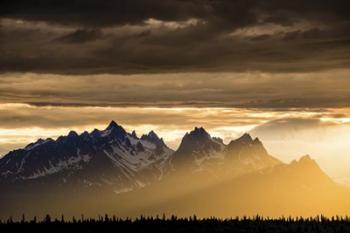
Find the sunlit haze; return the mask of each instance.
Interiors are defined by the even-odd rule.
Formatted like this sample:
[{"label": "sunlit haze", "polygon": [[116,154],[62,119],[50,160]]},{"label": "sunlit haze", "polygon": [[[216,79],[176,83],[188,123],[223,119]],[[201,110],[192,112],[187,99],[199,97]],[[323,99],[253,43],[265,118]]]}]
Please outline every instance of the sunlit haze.
[{"label": "sunlit haze", "polygon": [[221,137],[226,144],[247,132],[251,133],[262,140],[270,153],[285,162],[289,162],[306,154],[312,155],[326,172],[340,182],[349,184],[350,173],[347,168],[350,161],[348,154],[350,136],[349,132],[350,128],[350,109],[340,108],[270,109],[227,108],[161,107],[103,107],[35,106],[24,104],[0,104],[0,111],[1,124],[0,133],[0,148],[3,155],[11,150],[20,148],[39,139],[54,138],[67,134],[71,129],[81,133],[85,131],[91,131],[96,128],[101,130],[107,127],[109,121],[114,120],[121,124],[129,133],[134,129],[139,136],[153,130],[172,148],[176,149],[185,133],[197,126],[201,126],[207,129],[212,136]]},{"label": "sunlit haze", "polygon": [[0,228],[2,218],[50,214],[54,216],[83,214],[94,217],[106,213],[122,217],[173,214],[178,216],[229,217],[250,215],[279,216],[350,215],[350,0],[290,1],[262,0],[79,0],[69,1],[47,0],[1,0],[0,5]]}]

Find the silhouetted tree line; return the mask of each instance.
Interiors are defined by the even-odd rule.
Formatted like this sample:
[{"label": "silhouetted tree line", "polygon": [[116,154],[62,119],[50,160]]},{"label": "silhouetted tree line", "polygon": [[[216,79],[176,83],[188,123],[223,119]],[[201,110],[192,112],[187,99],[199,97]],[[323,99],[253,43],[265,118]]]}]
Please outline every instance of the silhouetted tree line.
[{"label": "silhouetted tree line", "polygon": [[157,232],[224,232],[253,233],[257,232],[262,233],[277,233],[281,232],[300,233],[309,233],[313,232],[322,233],[343,233],[350,232],[350,218],[338,216],[327,218],[323,216],[319,216],[312,218],[307,218],[299,217],[295,218],[289,217],[273,218],[269,218],[258,216],[252,217],[240,217],[225,219],[220,219],[215,217],[207,218],[197,218],[195,215],[187,218],[179,218],[174,215],[168,217],[164,215],[153,217],[149,217],[141,216],[135,219],[127,218],[119,218],[115,216],[100,216],[97,218],[85,218],[83,215],[78,218],[74,217],[70,219],[66,219],[63,215],[59,218],[52,219],[50,215],[46,215],[43,219],[39,220],[35,217],[31,219],[26,219],[23,215],[21,220],[14,221],[12,217],[4,221],[0,222],[0,233],[13,232],[47,232],[51,233],[60,232]]}]

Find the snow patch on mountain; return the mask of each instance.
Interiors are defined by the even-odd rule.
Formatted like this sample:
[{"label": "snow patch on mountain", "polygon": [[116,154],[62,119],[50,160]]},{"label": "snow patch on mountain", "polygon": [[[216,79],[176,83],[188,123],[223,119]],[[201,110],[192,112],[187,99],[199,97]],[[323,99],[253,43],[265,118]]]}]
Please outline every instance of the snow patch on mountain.
[{"label": "snow patch on mountain", "polygon": [[43,139],[39,139],[37,142],[30,144],[29,145],[25,147],[25,150],[29,151],[35,149],[35,148],[44,144],[48,142],[52,141],[52,139],[48,139],[44,140]]},{"label": "snow patch on mountain", "polygon": [[71,157],[67,160],[59,160],[56,164],[52,164],[51,160],[50,162],[49,160],[49,165],[48,167],[44,166],[40,169],[36,171],[31,175],[26,177],[22,176],[21,178],[25,180],[28,179],[34,179],[57,173],[63,170],[68,169],[78,169],[82,167],[78,166],[81,162],[87,163],[91,160],[91,156],[87,154],[85,155],[80,155],[79,152],[77,157]]}]

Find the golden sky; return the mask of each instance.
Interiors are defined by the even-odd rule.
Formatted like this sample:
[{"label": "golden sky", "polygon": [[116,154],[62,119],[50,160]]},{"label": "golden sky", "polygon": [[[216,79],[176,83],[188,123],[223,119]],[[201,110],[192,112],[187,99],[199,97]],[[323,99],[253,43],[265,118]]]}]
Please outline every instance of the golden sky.
[{"label": "golden sky", "polygon": [[92,0],[87,3],[79,0],[69,3],[56,3],[54,8],[48,0],[24,1],[13,0],[0,2],[0,154],[5,154],[8,150],[20,147],[41,137],[55,137],[66,134],[71,128],[80,131],[105,127],[109,121],[115,120],[130,130],[136,129],[139,134],[152,130],[157,131],[171,147],[176,148],[182,135],[196,126],[203,126],[214,135],[222,137],[227,141],[245,132],[251,132],[262,139],[270,152],[286,162],[306,154],[311,154],[331,176],[341,181],[350,180],[348,151],[350,94],[350,26],[349,1],[253,1],[240,0],[200,1],[196,0],[180,1],[102,1]]},{"label": "golden sky", "polygon": [[138,135],[154,130],[160,135],[171,148],[176,149],[183,135],[196,126],[203,126],[214,136],[222,137],[226,143],[249,131],[253,136],[258,136],[264,143],[270,153],[283,161],[288,162],[308,153],[318,161],[323,169],[334,178],[340,182],[348,183],[350,176],[348,170],[349,158],[348,153],[350,146],[348,142],[350,138],[350,108],[300,108],[278,109],[239,108],[225,107],[157,107],[131,106],[125,107],[109,106],[37,106],[28,104],[12,103],[2,103],[0,107],[0,151],[3,155],[9,150],[21,147],[40,138],[56,137],[67,134],[71,130],[75,130],[81,134],[84,130],[91,131],[95,128],[104,129],[112,119],[116,121],[129,131],[135,130]]}]

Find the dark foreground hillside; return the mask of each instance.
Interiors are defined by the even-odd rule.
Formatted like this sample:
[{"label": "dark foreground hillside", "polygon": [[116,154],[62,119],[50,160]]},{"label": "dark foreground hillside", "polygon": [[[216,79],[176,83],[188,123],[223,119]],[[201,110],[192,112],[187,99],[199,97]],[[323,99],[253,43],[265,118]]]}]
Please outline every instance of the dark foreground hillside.
[{"label": "dark foreground hillside", "polygon": [[170,218],[140,218],[135,220],[111,218],[107,216],[101,218],[97,220],[91,219],[73,219],[65,222],[64,218],[52,220],[47,216],[42,222],[35,219],[29,221],[23,220],[16,223],[10,219],[0,224],[0,232],[4,233],[11,232],[48,232],[52,233],[61,232],[70,232],[75,233],[84,232],[151,232],[189,232],[193,233],[200,232],[234,232],[265,233],[293,232],[298,233],[309,232],[345,233],[350,232],[350,218],[331,218],[331,219],[320,217],[305,219],[301,218],[295,219],[288,218],[272,219],[264,219],[257,217],[253,219],[243,218],[230,219],[222,220],[214,218],[204,219],[198,219],[195,217],[179,219],[173,216]]}]

